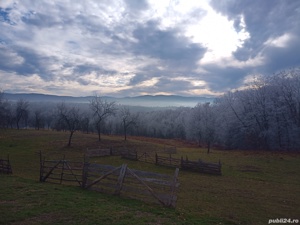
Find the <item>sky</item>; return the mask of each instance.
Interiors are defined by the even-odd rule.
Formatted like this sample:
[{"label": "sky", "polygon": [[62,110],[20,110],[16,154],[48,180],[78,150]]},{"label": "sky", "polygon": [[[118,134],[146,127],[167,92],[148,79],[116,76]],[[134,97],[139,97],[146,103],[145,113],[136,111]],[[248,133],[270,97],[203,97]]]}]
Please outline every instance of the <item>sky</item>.
[{"label": "sky", "polygon": [[74,96],[105,95],[117,97],[148,95],[217,96],[229,91],[241,88],[254,76],[262,74],[267,76],[284,70],[300,66],[300,0],[203,0],[199,1],[191,0],[42,0],[35,1],[28,0],[0,0],[0,90],[9,93],[37,93]]}]

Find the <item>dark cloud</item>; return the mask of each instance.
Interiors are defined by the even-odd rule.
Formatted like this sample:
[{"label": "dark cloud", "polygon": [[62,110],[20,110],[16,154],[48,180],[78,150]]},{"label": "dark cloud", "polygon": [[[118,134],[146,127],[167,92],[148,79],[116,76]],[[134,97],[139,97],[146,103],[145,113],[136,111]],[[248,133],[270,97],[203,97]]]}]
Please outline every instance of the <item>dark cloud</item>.
[{"label": "dark cloud", "polygon": [[186,69],[190,70],[195,68],[196,62],[202,58],[206,50],[205,48],[198,44],[194,44],[187,38],[181,35],[180,30],[172,29],[166,30],[162,30],[158,28],[159,23],[156,21],[150,21],[145,25],[141,25],[136,28],[133,32],[134,37],[138,40],[138,43],[132,45],[132,50],[134,54],[141,55],[145,55],[150,57],[159,59],[166,63],[164,66],[169,66],[169,70],[171,68],[182,70]]},{"label": "dark cloud", "polygon": [[288,46],[284,47],[280,47],[272,46],[269,47],[264,50],[264,55],[266,56],[267,60],[265,66],[261,69],[264,73],[269,74],[280,71],[284,68],[288,69],[291,68],[299,67],[299,63],[300,55],[299,51],[300,47],[300,40],[298,37],[294,37],[289,43]]},{"label": "dark cloud", "polygon": [[70,24],[80,28],[81,30],[84,34],[88,34],[97,35],[102,34],[109,37],[110,36],[112,35],[112,31],[107,27],[102,24],[101,25],[101,20],[99,20],[99,17],[95,15],[92,15],[78,14],[71,20],[66,24],[70,25]]},{"label": "dark cloud", "polygon": [[76,81],[80,84],[86,86],[90,85],[92,82],[88,80],[80,78],[79,77]]},{"label": "dark cloud", "polygon": [[0,70],[11,72],[15,72],[20,75],[25,76],[30,76],[33,74],[39,74],[43,79],[48,80],[49,76],[48,70],[47,72],[45,68],[44,62],[49,60],[50,58],[40,55],[36,53],[30,49],[17,47],[13,48],[9,48],[8,46],[0,46],[1,47],[0,56],[1,60],[0,61]]},{"label": "dark cloud", "polygon": [[187,90],[192,88],[192,86],[190,82],[189,81],[181,80],[174,80],[164,77],[163,77],[159,79],[159,80],[155,86],[156,86],[158,90],[162,90],[165,92],[171,92],[169,93],[175,92],[179,92]]},{"label": "dark cloud", "polygon": [[138,74],[140,73],[136,74],[133,78],[130,79],[129,85],[132,86],[136,85],[144,81],[148,80],[148,76],[145,74]]},{"label": "dark cloud", "polygon": [[249,75],[249,68],[248,70],[244,68],[243,69],[234,67],[225,67],[227,68],[217,66],[215,65],[208,65],[203,68],[210,72],[203,74],[199,75],[200,78],[206,81],[207,85],[212,91],[219,92],[225,92],[239,87],[242,86],[244,79],[246,75]]},{"label": "dark cloud", "polygon": [[96,72],[96,74],[103,75],[114,75],[118,73],[118,71],[114,70],[108,70],[101,67],[101,66],[89,64],[83,64],[81,65],[71,65],[73,68],[74,66],[73,71],[74,74],[78,74],[82,75],[89,74],[93,72]]},{"label": "dark cloud", "polygon": [[35,12],[30,10],[30,11],[21,17],[22,21],[27,24],[30,25],[35,26],[39,28],[44,28],[49,27],[56,26],[61,24],[59,20],[51,15],[47,15]]},{"label": "dark cloud", "polygon": [[[154,77],[175,77],[184,73],[193,74],[193,70],[197,67],[197,63],[203,56],[206,50],[205,48],[200,45],[192,43],[191,40],[181,35],[180,30],[172,29],[164,30],[160,30],[158,21],[150,21],[143,25],[138,25],[136,29],[133,32],[133,36],[139,41],[136,43],[131,43],[130,47],[128,50],[138,57],[141,56],[145,56],[158,61],[154,62],[149,65],[138,68],[136,75],[131,79],[129,85],[136,85],[142,82],[150,79]],[[163,84],[159,87],[163,90]]]},{"label": "dark cloud", "polygon": [[165,77],[158,77],[158,82],[151,86],[135,86],[134,89],[127,89],[119,91],[117,94],[121,96],[133,96],[147,93],[151,95],[154,95],[158,93],[158,92],[162,92],[170,94],[176,93],[179,94],[186,95],[188,89],[190,91],[198,89],[204,88],[203,86],[199,86],[195,87],[190,81],[175,79],[173,79]]},{"label": "dark cloud", "polygon": [[145,0],[126,0],[123,2],[125,2],[130,11],[134,11],[134,12],[138,11],[142,11],[148,9],[149,6],[147,1]]}]

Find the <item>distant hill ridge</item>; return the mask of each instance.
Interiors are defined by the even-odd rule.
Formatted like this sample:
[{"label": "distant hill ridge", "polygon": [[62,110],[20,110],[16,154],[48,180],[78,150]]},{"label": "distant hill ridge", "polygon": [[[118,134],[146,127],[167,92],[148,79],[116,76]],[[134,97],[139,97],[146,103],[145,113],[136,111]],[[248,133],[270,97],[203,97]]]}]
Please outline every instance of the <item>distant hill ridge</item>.
[{"label": "distant hill ridge", "polygon": [[[215,98],[203,97],[189,97],[174,95],[140,95],[142,96],[128,97],[120,97],[100,96],[104,99],[108,101],[114,101],[120,104],[135,106],[156,107],[167,107],[171,106],[180,107],[178,106],[194,107],[197,103],[202,102],[200,103],[207,102],[212,102]],[[4,98],[12,101],[16,101],[20,99],[24,99],[30,102],[60,102],[65,101],[63,102],[78,103],[88,103],[94,97],[92,96],[79,97],[67,96],[49,95],[45,94],[33,93],[4,93]]]}]

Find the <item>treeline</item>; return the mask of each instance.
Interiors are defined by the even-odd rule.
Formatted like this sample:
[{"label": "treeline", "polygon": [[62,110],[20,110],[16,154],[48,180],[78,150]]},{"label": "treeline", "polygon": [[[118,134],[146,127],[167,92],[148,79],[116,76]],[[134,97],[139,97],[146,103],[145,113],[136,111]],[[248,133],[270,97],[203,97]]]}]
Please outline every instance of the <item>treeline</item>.
[{"label": "treeline", "polygon": [[53,103],[34,103],[21,99],[16,102],[7,101],[3,97],[3,92],[0,93],[0,127],[5,128],[13,128],[20,129],[26,128],[62,130],[70,132],[70,137],[68,142],[70,146],[73,135],[76,131],[88,132],[96,132],[101,142],[101,134],[123,134],[126,141],[128,135],[144,136],[162,138],[174,138],[186,140],[197,141],[199,145],[207,147],[208,152],[213,145],[225,149],[279,150],[292,151],[300,151],[300,68],[281,72],[269,77],[257,77],[251,81],[245,89],[237,91],[231,91],[216,99],[214,103],[197,104],[194,108],[182,107],[172,109],[152,110],[140,112],[131,107],[119,105],[114,102],[109,102],[96,95],[89,104]]}]

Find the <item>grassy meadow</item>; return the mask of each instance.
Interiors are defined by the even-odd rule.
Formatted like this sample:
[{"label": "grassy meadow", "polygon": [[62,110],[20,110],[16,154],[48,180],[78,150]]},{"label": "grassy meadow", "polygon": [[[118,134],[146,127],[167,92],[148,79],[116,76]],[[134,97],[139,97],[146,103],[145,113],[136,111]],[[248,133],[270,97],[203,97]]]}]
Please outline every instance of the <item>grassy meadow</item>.
[{"label": "grassy meadow", "polygon": [[[125,144],[122,136],[102,136],[102,142],[98,141],[97,135],[91,134],[75,133],[73,139],[71,147],[66,147],[69,133],[43,130],[0,130],[0,158],[5,158],[9,155],[13,171],[13,175],[0,174],[0,224],[118,224],[122,225],[137,224],[205,224],[268,224],[269,219],[283,218],[300,219],[300,154],[292,153],[245,151],[225,151],[213,149],[209,155],[205,149],[177,140],[167,140],[137,137],[129,137]],[[115,147],[123,145],[144,152],[155,152],[172,145],[177,147],[177,153],[174,157],[188,156],[191,160],[201,159],[208,162],[222,162],[222,176],[215,176],[183,171],[178,172],[180,185],[176,209],[165,208],[159,205],[104,194],[92,191],[83,190],[79,187],[46,183],[39,183],[39,156],[35,153],[41,150],[46,157],[53,158],[61,158],[63,154],[68,159],[82,160],[85,149],[100,147]],[[141,162],[129,161],[117,156],[112,157],[91,158],[91,162],[118,166],[126,162],[130,168],[173,175],[174,169]]]}]

